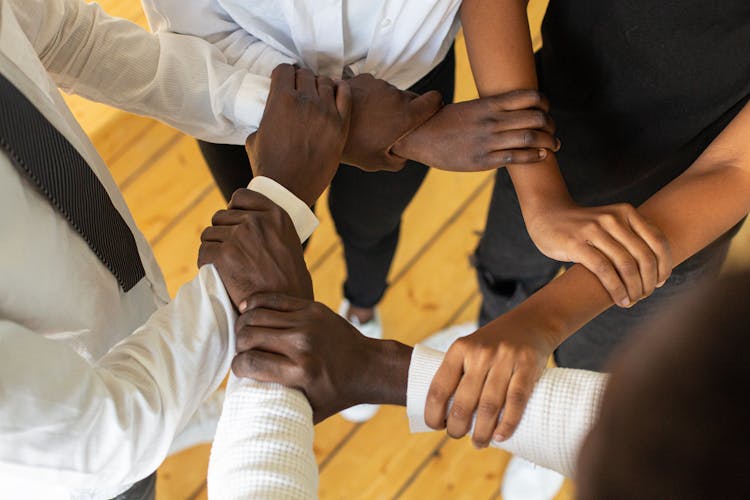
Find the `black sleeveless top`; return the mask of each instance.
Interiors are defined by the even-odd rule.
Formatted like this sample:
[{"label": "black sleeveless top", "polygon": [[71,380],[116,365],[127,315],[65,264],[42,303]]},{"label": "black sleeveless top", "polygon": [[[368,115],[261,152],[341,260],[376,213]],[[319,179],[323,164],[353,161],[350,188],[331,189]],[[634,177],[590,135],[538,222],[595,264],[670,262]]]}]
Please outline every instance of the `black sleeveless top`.
[{"label": "black sleeveless top", "polygon": [[551,0],[542,28],[544,46],[537,58],[540,87],[550,98],[563,149],[557,154],[563,174],[574,198],[581,204],[592,205],[623,201],[639,204],[687,169],[740,110],[750,95],[750,0]]}]

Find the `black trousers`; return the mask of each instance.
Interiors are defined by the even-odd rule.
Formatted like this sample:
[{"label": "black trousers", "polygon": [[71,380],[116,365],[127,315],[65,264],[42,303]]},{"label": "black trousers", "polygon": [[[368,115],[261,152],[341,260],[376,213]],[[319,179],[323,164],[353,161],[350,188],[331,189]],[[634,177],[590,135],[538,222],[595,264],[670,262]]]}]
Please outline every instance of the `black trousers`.
[{"label": "black trousers", "polygon": [[[508,311],[553,279],[563,264],[546,257],[537,250],[526,229],[516,194],[507,171],[501,168],[496,175],[496,182],[488,214],[486,228],[475,254],[474,259],[483,300],[480,316],[480,324],[484,324]],[[601,370],[612,352],[641,323],[650,321],[665,310],[672,301],[694,288],[703,280],[717,275],[727,254],[731,238],[739,228],[740,224],[675,269],[667,283],[649,297],[629,309],[612,307],[582,328],[561,345],[554,354],[558,366],[594,370]]]},{"label": "black trousers", "polygon": [[[410,160],[400,172],[365,172],[355,167],[342,164],[332,182],[329,193],[329,206],[336,229],[343,243],[347,274],[347,278],[344,284],[344,296],[354,305],[360,307],[372,307],[380,301],[387,288],[387,277],[399,239],[400,225],[403,212],[420,187],[428,170],[428,166]],[[244,147],[240,146],[213,144],[199,141],[200,148],[223,195],[228,200],[236,189],[247,186],[252,177]],[[455,56],[452,48],[445,59],[425,77],[409,89],[421,94],[431,90],[440,91],[446,103],[453,101],[455,77]]]},{"label": "black trousers", "polygon": [[122,493],[112,500],[155,500],[155,489],[157,474],[155,471],[153,474],[136,483],[128,490]]}]

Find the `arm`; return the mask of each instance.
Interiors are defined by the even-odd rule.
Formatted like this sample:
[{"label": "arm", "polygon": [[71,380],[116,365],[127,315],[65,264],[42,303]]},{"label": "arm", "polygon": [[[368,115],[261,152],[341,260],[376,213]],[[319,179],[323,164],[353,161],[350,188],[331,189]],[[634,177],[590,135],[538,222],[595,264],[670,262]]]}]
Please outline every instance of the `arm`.
[{"label": "arm", "polygon": [[[553,154],[548,154],[543,161],[533,165],[516,164],[508,167],[519,201],[524,219],[531,238],[542,253],[555,260],[580,263],[596,274],[617,304],[626,307],[649,295],[656,287],[667,279],[672,267],[661,233],[630,206],[624,204],[592,208],[580,208],[570,196]],[[460,11],[471,66],[480,96],[489,96],[516,89],[537,89],[537,82],[525,0],[464,0]]]},{"label": "arm", "polygon": [[[443,428],[447,401],[455,393],[455,404],[449,415],[448,430],[455,436],[466,434],[470,424],[469,417],[477,407],[479,412],[474,438],[481,431],[479,442],[487,444],[492,437],[501,439],[511,436],[519,421],[535,383],[541,374],[546,360],[555,348],[582,326],[613,305],[611,298],[595,276],[580,265],[575,265],[513,310],[490,323],[472,335],[456,342],[449,351],[431,386],[426,409],[426,421],[434,428]],[[659,225],[668,239],[672,249],[674,262],[679,264],[715,240],[739,222],[750,210],[750,144],[746,139],[750,133],[750,104],[748,104],[687,171],[667,185],[639,207],[639,211]],[[512,376],[501,371],[507,357],[515,360]],[[496,427],[497,415],[504,405],[505,409],[500,425]]]},{"label": "arm", "polygon": [[[127,21],[110,17],[97,5],[78,0],[12,0],[13,9],[23,30],[39,55],[44,65],[60,87],[67,91],[135,113],[157,118],[189,134],[217,142],[242,144],[247,136],[256,129],[262,115],[270,83],[270,70],[257,73],[249,72],[249,65],[233,64],[218,47],[201,38],[166,32],[152,34]],[[292,59],[273,56],[267,65]]]},{"label": "arm", "polygon": [[[193,281],[183,286],[170,304],[156,311],[144,325],[116,346],[93,366],[64,344],[53,341],[10,321],[0,321],[0,343],[4,357],[0,367],[0,444],[0,468],[15,475],[26,475],[29,480],[65,486],[75,489],[101,489],[114,488],[140,480],[155,470],[166,456],[172,441],[204,399],[218,387],[230,364],[232,354],[234,311],[215,269],[207,265]],[[54,458],[50,456],[49,440],[55,443]],[[66,468],[61,470],[59,459],[66,456]],[[30,358],[19,353],[35,353]]]},{"label": "arm", "polygon": [[[601,373],[579,370],[552,368],[545,371],[536,385],[517,430],[511,438],[503,442],[491,442],[491,446],[500,448],[542,466],[556,471],[569,477],[573,476],[579,448],[597,417],[608,376]],[[428,388],[445,354],[419,345],[414,350],[409,369],[407,412],[412,432],[425,432],[431,430],[424,421],[424,412]]]}]

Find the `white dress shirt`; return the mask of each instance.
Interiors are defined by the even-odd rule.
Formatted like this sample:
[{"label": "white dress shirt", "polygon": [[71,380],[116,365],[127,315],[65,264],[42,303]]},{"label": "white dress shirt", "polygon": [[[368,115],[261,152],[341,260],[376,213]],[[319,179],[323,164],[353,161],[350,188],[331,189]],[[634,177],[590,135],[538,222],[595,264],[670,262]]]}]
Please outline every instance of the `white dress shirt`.
[{"label": "white dress shirt", "polygon": [[[134,288],[124,294],[114,277],[67,222],[0,151],[0,338],[0,498],[111,498],[154,471],[163,460],[175,436],[206,397],[215,390],[227,372],[234,350],[234,309],[213,266],[204,266],[194,280],[184,285],[170,304],[163,278],[147,242],[138,230],[107,168],[61,98],[56,85],[143,114],[155,115],[194,133],[196,122],[209,137],[235,132],[229,120],[223,118],[212,96],[226,92],[228,81],[242,81],[241,72],[224,63],[223,56],[204,40],[168,34],[153,36],[129,22],[110,19],[95,5],[79,0],[0,0],[0,70],[84,156],[134,235],[146,275]],[[269,179],[259,178],[250,185],[288,210],[302,238],[310,234],[317,221],[303,203]],[[211,79],[220,69],[227,78],[222,85]]]},{"label": "white dress shirt", "polygon": [[241,123],[257,126],[262,116],[268,92],[272,70],[281,63],[297,64],[319,74],[339,78],[346,74],[370,73],[403,89],[410,87],[433,69],[446,55],[459,29],[458,12],[461,0],[142,0],[150,24],[155,31],[197,35],[214,44],[231,64],[250,72],[236,92],[223,94],[224,101],[217,100],[221,108],[233,109],[232,116]]}]

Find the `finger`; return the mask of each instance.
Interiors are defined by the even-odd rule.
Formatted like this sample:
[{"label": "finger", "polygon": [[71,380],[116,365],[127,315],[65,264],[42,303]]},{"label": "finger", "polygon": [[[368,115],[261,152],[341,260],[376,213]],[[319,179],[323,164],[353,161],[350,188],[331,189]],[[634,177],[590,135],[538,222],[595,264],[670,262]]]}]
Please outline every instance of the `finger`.
[{"label": "finger", "polygon": [[271,83],[270,92],[274,92],[280,90],[284,90],[293,91],[295,88],[295,68],[289,64],[280,64],[271,72]]},{"label": "finger", "polygon": [[333,81],[330,78],[318,76],[316,80],[318,95],[327,103],[331,103],[332,106],[335,101],[335,94]]},{"label": "finger", "polygon": [[315,75],[309,69],[296,69],[296,84],[297,92],[301,95],[310,98],[314,98],[318,96]]},{"label": "finger", "polygon": [[212,218],[211,224],[214,226],[235,226],[243,223],[248,211],[244,210],[237,210],[233,209],[231,210],[220,210],[216,212]]},{"label": "finger", "polygon": [[202,243],[199,249],[198,259],[197,263],[199,268],[207,264],[216,262],[221,248],[221,243],[215,242],[206,242]]},{"label": "finger", "polygon": [[477,408],[475,425],[472,440],[476,447],[481,448],[488,446],[498,425],[498,419],[501,411],[504,405],[509,382],[512,374],[512,368],[508,366],[499,367],[495,365],[490,371],[484,384]]},{"label": "finger", "polygon": [[240,312],[242,313],[249,309],[265,308],[280,311],[286,311],[290,312],[305,309],[311,302],[311,301],[290,296],[275,292],[260,292],[252,295],[246,299],[240,302],[239,307]]},{"label": "finger", "polygon": [[259,350],[282,355],[290,359],[294,359],[295,352],[293,343],[289,341],[291,334],[289,330],[259,327],[244,326],[237,329],[236,336],[236,348],[237,352],[242,352],[252,350]]},{"label": "finger", "polygon": [[201,234],[201,242],[216,242],[220,243],[225,241],[229,239],[232,235],[236,226],[208,226]]},{"label": "finger", "polygon": [[550,135],[554,135],[555,129],[555,124],[549,114],[537,109],[525,109],[523,110],[506,112],[499,115],[495,123],[496,131],[498,132],[514,130],[518,130],[533,129],[543,131]]},{"label": "finger", "polygon": [[484,384],[488,370],[484,367],[471,366],[464,374],[455,392],[454,401],[448,413],[447,422],[446,426],[448,435],[455,439],[460,438],[467,434],[470,429],[474,415]]},{"label": "finger", "polygon": [[452,347],[448,352],[432,381],[426,398],[425,411],[425,423],[431,428],[435,430],[440,430],[446,427],[446,409],[449,400],[454,393],[463,373],[463,356],[456,350]]},{"label": "finger", "polygon": [[636,260],[641,280],[642,291],[642,295],[636,298],[635,301],[648,297],[654,290],[659,281],[657,257],[646,242],[635,232],[626,219],[623,224],[618,221],[606,228],[609,232],[625,249]]},{"label": "finger", "polygon": [[232,362],[232,370],[235,375],[239,377],[250,378],[263,382],[273,382],[282,384],[287,386],[296,387],[299,385],[298,371],[292,361],[278,354],[255,350],[243,352],[235,356]]},{"label": "finger", "polygon": [[549,102],[546,97],[542,95],[539,91],[531,89],[523,89],[517,90],[491,97],[483,98],[488,100],[488,104],[498,111],[511,111],[531,108],[538,109],[549,112]]},{"label": "finger", "polygon": [[625,247],[606,230],[600,229],[596,234],[589,236],[591,245],[595,247],[611,261],[627,290],[628,296],[628,307],[642,298],[643,294],[643,286],[637,260]]},{"label": "finger", "polygon": [[500,421],[495,431],[493,438],[496,441],[503,441],[511,437],[517,428],[522,418],[527,404],[532,394],[535,385],[538,378],[535,371],[527,368],[520,368],[515,371],[510,380],[506,397],[503,413]]},{"label": "finger", "polygon": [[492,151],[485,155],[482,160],[482,165],[487,169],[501,168],[510,165],[531,164],[536,163],[545,159],[549,156],[549,151],[545,149],[508,149],[506,150],[500,150]]},{"label": "finger", "polygon": [[657,262],[657,286],[663,285],[671,274],[673,267],[673,263],[669,241],[659,229],[644,218],[637,212],[637,211],[627,219],[632,228],[648,245],[656,256]]},{"label": "finger", "polygon": [[495,150],[531,149],[536,150],[545,149],[553,152],[557,146],[557,139],[552,135],[546,132],[530,129],[523,130],[513,130],[494,133],[490,135],[488,143],[490,149]]},{"label": "finger", "polygon": [[247,189],[238,189],[233,194],[229,204],[230,209],[251,211],[255,210],[260,211],[270,210],[274,208],[274,203],[267,197],[255,191]]},{"label": "finger", "polygon": [[587,243],[581,242],[577,248],[578,261],[598,278],[604,288],[606,289],[614,303],[626,308],[630,303],[628,292],[624,283],[615,269],[611,261],[598,249]]},{"label": "finger", "polygon": [[415,126],[422,124],[436,113],[442,106],[444,100],[441,93],[433,90],[419,96],[409,102],[409,110],[414,119],[412,125]]},{"label": "finger", "polygon": [[347,131],[351,114],[352,99],[351,88],[349,84],[345,81],[338,81],[335,87],[337,111],[344,121],[346,125]]},{"label": "finger", "polygon": [[262,327],[278,329],[284,329],[291,328],[299,324],[298,310],[290,311],[259,307],[255,308],[249,308],[237,319],[236,328],[242,328],[246,326],[253,327]]}]

